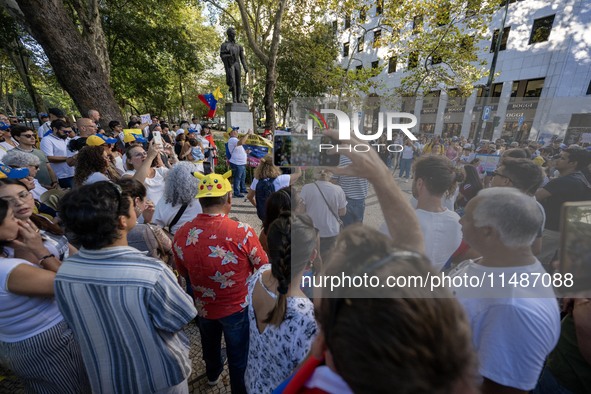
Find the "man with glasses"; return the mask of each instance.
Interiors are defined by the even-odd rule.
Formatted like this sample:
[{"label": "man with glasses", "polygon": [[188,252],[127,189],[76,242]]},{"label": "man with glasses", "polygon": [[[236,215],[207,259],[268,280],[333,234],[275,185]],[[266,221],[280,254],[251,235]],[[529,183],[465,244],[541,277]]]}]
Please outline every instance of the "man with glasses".
[{"label": "man with glasses", "polygon": [[58,181],[56,176],[48,161],[47,157],[44,152],[35,148],[36,140],[35,132],[29,127],[17,125],[19,126],[13,126],[10,132],[12,136],[20,145],[15,148],[20,151],[32,154],[39,159],[39,170],[35,178],[39,181],[40,185],[47,189],[52,189],[58,187]]},{"label": "man with glasses", "polygon": [[58,180],[59,186],[63,188],[71,188],[75,171],[74,167],[67,164],[67,160],[69,155],[68,144],[70,141],[68,135],[72,130],[70,126],[63,121],[58,119],[51,123],[52,133],[41,140],[40,147],[45,154]]},{"label": "man with glasses", "polygon": [[556,256],[560,241],[560,232],[561,212],[562,206],[565,202],[574,201],[582,201],[591,200],[591,186],[581,171],[591,163],[591,153],[581,148],[567,148],[561,152],[555,162],[555,169],[561,174],[536,191],[535,196],[538,201],[543,205],[547,218],[543,235],[542,251],[537,256],[544,266],[547,268]]}]

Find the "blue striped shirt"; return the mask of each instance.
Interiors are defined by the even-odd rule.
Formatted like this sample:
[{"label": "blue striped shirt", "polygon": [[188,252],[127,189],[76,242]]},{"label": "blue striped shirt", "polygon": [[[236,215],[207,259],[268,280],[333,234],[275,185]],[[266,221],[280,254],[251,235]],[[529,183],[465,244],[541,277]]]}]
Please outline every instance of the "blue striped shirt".
[{"label": "blue striped shirt", "polygon": [[70,326],[79,342],[90,382],[95,393],[151,393],[174,386],[182,382],[190,375],[189,341],[181,329],[197,315],[191,299],[178,284],[171,270],[158,260],[151,258],[131,247],[113,247],[99,250],[89,250],[82,248],[79,253],[65,260],[55,278],[55,297],[65,320]]}]

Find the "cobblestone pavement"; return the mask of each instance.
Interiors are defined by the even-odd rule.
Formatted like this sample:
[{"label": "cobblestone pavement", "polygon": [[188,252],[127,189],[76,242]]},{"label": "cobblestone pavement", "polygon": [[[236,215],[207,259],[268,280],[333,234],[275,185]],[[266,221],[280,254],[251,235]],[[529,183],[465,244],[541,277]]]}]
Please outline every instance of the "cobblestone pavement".
[{"label": "cobblestone pavement", "polygon": [[[229,378],[227,364],[221,376],[220,382],[217,385],[212,387],[208,385],[205,373],[205,365],[202,359],[202,355],[199,332],[197,326],[192,323],[185,329],[191,340],[191,347],[190,356],[192,361],[193,371],[189,381],[189,388],[191,393],[205,393],[207,394],[230,393]],[[230,216],[247,223],[254,227],[258,233],[261,229],[260,221],[256,215],[256,210],[248,201],[241,199],[233,199],[233,206]],[[377,228],[383,223],[383,216],[373,189],[370,187],[369,195],[366,201],[366,207],[364,223],[372,227]],[[23,387],[19,380],[2,367],[0,367],[0,394],[19,394],[24,393]],[[412,180],[407,183],[396,177],[398,183],[401,189],[410,195],[411,184]]]}]

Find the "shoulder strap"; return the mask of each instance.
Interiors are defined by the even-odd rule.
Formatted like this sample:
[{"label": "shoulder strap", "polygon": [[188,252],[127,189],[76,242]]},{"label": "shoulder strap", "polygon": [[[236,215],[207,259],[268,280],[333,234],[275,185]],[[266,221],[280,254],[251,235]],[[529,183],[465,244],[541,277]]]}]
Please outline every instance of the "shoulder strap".
[{"label": "shoulder strap", "polygon": [[182,205],[177,213],[168,226],[169,230],[172,229],[173,226],[177,224],[183,214],[187,208],[188,206],[188,204],[182,204]]},{"label": "shoulder strap", "polygon": [[335,213],[325,197],[319,186],[315,181],[314,184],[317,188],[330,211],[340,224],[341,220],[340,217]]}]

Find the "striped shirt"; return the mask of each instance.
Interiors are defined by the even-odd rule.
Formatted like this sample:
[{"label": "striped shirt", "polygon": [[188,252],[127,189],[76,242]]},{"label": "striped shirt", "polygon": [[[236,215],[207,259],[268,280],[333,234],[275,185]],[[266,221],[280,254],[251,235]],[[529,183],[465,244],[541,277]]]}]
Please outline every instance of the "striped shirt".
[{"label": "striped shirt", "polygon": [[[336,179],[338,185],[340,185],[343,190],[347,199],[361,199],[365,200],[367,198],[369,185],[368,180],[364,178],[355,177],[347,176],[334,176],[333,179]],[[340,154],[339,167],[344,167],[351,164],[352,162],[349,158]]]},{"label": "striped shirt", "polygon": [[151,393],[174,386],[182,382],[190,375],[189,341],[181,329],[197,315],[191,299],[179,286],[171,270],[158,260],[151,258],[131,247],[112,247],[99,250],[89,250],[82,248],[79,253],[65,260],[55,278],[55,297],[66,322],[70,325],[80,345],[84,362],[93,391],[99,393]]}]

